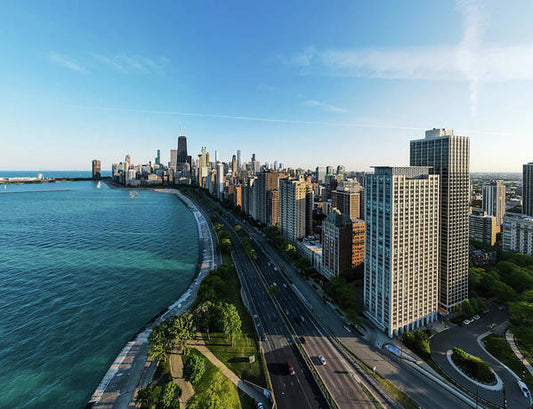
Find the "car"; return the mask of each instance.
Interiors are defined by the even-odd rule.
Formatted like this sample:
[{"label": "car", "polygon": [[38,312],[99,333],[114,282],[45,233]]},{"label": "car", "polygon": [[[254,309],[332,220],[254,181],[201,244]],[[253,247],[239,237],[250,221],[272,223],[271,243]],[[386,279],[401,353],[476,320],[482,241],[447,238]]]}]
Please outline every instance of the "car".
[{"label": "car", "polygon": [[295,375],[295,371],[291,363],[289,362],[287,362],[287,366],[289,374],[289,375],[293,376]]},{"label": "car", "polygon": [[344,325],[344,329],[348,332],[351,333],[351,330],[348,325]]},{"label": "car", "polygon": [[302,316],[300,316],[300,319],[302,323],[305,322],[305,318]]},{"label": "car", "polygon": [[525,383],[519,380],[517,382],[518,386],[522,393],[525,398],[529,398],[530,397],[530,393],[528,388],[527,387]]},{"label": "car", "polygon": [[268,340],[267,339],[266,334],[262,334],[261,340],[264,341]]},{"label": "car", "polygon": [[324,357],[321,355],[318,356],[318,360],[319,360],[321,365],[326,365],[326,361]]},{"label": "car", "polygon": [[264,409],[264,407],[262,403],[260,402],[258,402],[256,408],[257,409]]},{"label": "car", "polygon": [[305,338],[302,336],[299,338],[301,344],[305,344],[306,342]]},{"label": "car", "polygon": [[462,322],[464,325],[468,325],[473,321],[468,320],[470,319],[466,319]]},{"label": "car", "polygon": [[473,316],[473,320],[477,320],[476,321],[480,319],[480,316],[476,314],[476,315]]},{"label": "car", "polygon": [[499,308],[497,309],[501,311],[505,310],[505,305],[500,305],[496,308]]},{"label": "car", "polygon": [[283,284],[283,287],[286,288],[287,288],[287,286],[284,282]]}]

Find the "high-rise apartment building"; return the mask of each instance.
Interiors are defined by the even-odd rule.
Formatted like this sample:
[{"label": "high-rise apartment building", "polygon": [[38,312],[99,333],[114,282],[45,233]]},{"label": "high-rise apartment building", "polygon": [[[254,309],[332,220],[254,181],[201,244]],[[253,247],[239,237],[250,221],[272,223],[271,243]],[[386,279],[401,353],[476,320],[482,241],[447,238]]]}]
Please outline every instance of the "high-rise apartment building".
[{"label": "high-rise apartment building", "polygon": [[237,168],[240,169],[241,169],[241,151],[239,150],[237,150]]},{"label": "high-rise apartment building", "polygon": [[272,219],[272,203],[268,201],[268,192],[278,189],[278,182],[279,176],[277,171],[273,170],[264,171],[259,174],[255,184],[256,188],[256,208],[257,220],[268,225],[268,221]]},{"label": "high-rise apartment building", "polygon": [[496,220],[496,226],[498,227],[502,225],[506,206],[506,189],[502,180],[493,180],[488,184],[482,186],[482,209],[490,216],[494,216]]},{"label": "high-rise apartment building", "polygon": [[331,191],[332,207],[338,209],[341,213],[346,214],[351,218],[357,218],[357,219],[361,217],[360,207],[361,201],[361,194],[358,192],[335,190]]},{"label": "high-rise apartment building", "polygon": [[439,237],[439,175],[429,175],[429,167],[376,167],[374,174],[366,175],[365,185],[366,209],[366,218],[364,296],[367,316],[391,337],[427,324],[436,319],[438,315]]},{"label": "high-rise apartment building", "polygon": [[306,207],[307,185],[302,175],[299,179],[283,178],[279,180],[279,219],[280,231],[290,242],[294,242],[299,239],[304,238],[306,234]]},{"label": "high-rise apartment building", "polygon": [[488,213],[482,210],[480,211],[474,211],[469,215],[469,231],[470,239],[476,241],[494,246],[496,239],[496,234],[499,229],[497,227],[496,218],[487,214]]},{"label": "high-rise apartment building", "polygon": [[504,218],[503,237],[503,250],[528,254],[533,256],[533,217],[527,215],[521,214],[507,213]]},{"label": "high-rise apartment building", "polygon": [[216,181],[216,187],[217,197],[222,200],[222,197],[224,189],[224,164],[221,162],[217,162]]},{"label": "high-rise apartment building", "polygon": [[275,189],[267,192],[267,202],[266,207],[267,221],[267,225],[272,226],[279,224],[279,189]]},{"label": "high-rise apartment building", "polygon": [[93,160],[92,163],[92,178],[97,180],[100,179],[101,179],[101,161],[99,160]]},{"label": "high-rise apartment building", "polygon": [[533,216],[533,162],[523,165],[523,177],[522,206],[522,213],[529,216]]},{"label": "high-rise apartment building", "polygon": [[454,135],[453,130],[439,129],[433,129],[425,132],[425,139],[411,141],[410,148],[410,166],[431,166],[430,172],[440,176],[440,230],[439,235],[440,261],[440,269],[439,273],[440,289],[439,303],[442,313],[447,313],[452,311],[468,297],[469,237],[469,153],[470,143],[468,137]]},{"label": "high-rise apartment building", "polygon": [[364,262],[365,250],[365,222],[360,219],[352,219],[352,263],[351,268],[356,269],[362,266]]},{"label": "high-rise apartment building", "polygon": [[350,218],[347,214],[342,214],[339,210],[335,209],[322,221],[322,266],[327,276],[334,276],[345,275],[351,272],[352,265],[352,222]]}]

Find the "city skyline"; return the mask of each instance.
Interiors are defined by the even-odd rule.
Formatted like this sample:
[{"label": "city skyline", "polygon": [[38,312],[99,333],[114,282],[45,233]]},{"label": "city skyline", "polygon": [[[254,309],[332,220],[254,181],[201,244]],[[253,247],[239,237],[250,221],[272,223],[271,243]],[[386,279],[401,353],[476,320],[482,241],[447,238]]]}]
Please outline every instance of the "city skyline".
[{"label": "city skyline", "polygon": [[533,123],[526,109],[532,102],[527,85],[532,81],[531,45],[525,40],[533,35],[526,17],[533,4],[521,1],[502,6],[496,2],[405,2],[400,5],[377,5],[372,2],[327,7],[316,3],[303,8],[295,4],[272,7],[233,2],[227,7],[161,3],[147,11],[140,3],[131,3],[125,16],[112,4],[59,5],[53,10],[38,4],[3,3],[0,8],[6,41],[0,47],[5,58],[0,71],[4,77],[2,111],[2,170],[85,170],[92,158],[99,157],[107,171],[115,158],[128,153],[144,162],[154,158],[145,154],[161,148],[163,164],[169,161],[168,152],[182,129],[190,139],[189,152],[199,152],[201,144],[218,148],[219,157],[228,162],[238,148],[245,159],[255,152],[260,162],[277,160],[293,167],[311,168],[328,164],[343,164],[347,169],[364,170],[375,164],[397,164],[408,155],[408,142],[432,127],[454,129],[457,134],[472,137],[472,171],[521,172],[515,163],[527,163]]}]

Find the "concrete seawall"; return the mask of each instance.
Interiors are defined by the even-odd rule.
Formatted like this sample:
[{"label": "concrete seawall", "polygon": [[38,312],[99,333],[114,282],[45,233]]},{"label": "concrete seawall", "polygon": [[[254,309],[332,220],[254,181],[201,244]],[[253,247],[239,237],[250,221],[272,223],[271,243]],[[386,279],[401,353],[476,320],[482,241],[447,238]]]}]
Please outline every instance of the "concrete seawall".
[{"label": "concrete seawall", "polygon": [[172,189],[154,189],[155,192],[176,195],[188,208],[192,212],[198,226],[199,244],[199,262],[196,273],[187,290],[170,306],[152,319],[125,345],[108,370],[88,402],[85,408],[128,408],[137,389],[144,387],[151,381],[157,363],[147,360],[148,343],[147,339],[152,327],[171,315],[177,315],[190,308],[195,299],[200,284],[210,270],[216,267],[215,254],[215,245],[208,221],[191,200],[178,190]]}]

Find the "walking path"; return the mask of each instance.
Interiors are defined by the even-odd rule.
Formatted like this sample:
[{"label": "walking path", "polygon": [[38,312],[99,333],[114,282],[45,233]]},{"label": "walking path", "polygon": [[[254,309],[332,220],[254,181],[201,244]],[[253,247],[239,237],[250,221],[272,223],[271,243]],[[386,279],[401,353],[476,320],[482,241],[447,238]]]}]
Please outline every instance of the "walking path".
[{"label": "walking path", "polygon": [[196,349],[200,352],[215,366],[221,370],[222,374],[228,378],[233,383],[242,391],[255,400],[255,402],[262,402],[265,408],[270,408],[270,401],[257,389],[242,380],[223,363],[207,348],[203,339],[202,335],[198,332],[195,342],[190,345],[191,347]]},{"label": "walking path", "polygon": [[194,390],[191,383],[185,380],[183,376],[183,362],[181,354],[180,355],[177,349],[178,348],[174,348],[170,356],[170,371],[174,382],[178,384],[182,391],[179,402],[181,407],[185,407],[190,399],[194,394]]},{"label": "walking path", "polygon": [[506,339],[515,355],[522,363],[533,376],[533,367],[529,362],[524,356],[516,344],[515,340],[514,335],[511,331],[512,330],[507,330],[505,334]]}]

